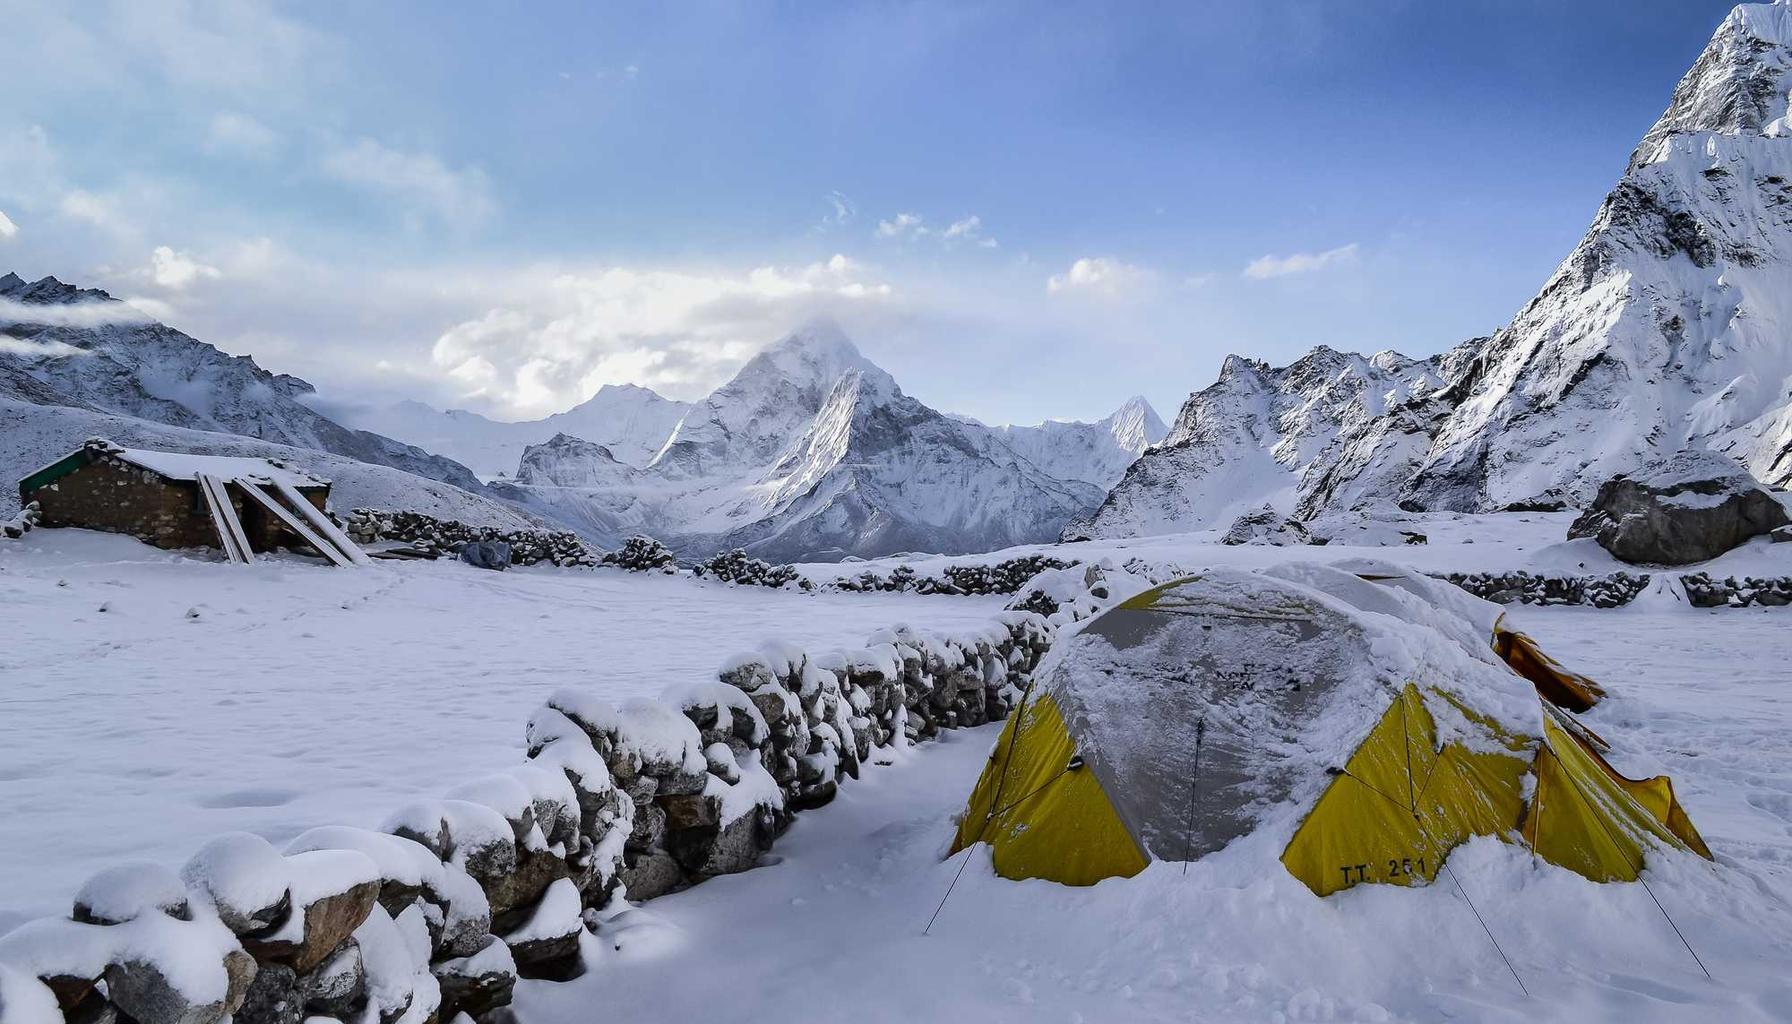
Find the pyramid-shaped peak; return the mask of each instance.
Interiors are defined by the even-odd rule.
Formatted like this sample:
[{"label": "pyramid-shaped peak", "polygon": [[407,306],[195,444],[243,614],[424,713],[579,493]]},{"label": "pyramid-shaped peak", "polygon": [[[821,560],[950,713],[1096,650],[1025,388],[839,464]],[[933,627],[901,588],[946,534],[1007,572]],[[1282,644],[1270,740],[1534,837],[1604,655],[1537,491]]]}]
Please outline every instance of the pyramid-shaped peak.
[{"label": "pyramid-shaped peak", "polygon": [[1706,132],[1723,135],[1785,135],[1789,126],[1788,94],[1792,91],[1792,5],[1780,1],[1772,4],[1746,4],[1736,7],[1717,28],[1704,51],[1678,83],[1668,106],[1632,154],[1629,171],[1659,161],[1670,151],[1669,140],[1676,135]]}]

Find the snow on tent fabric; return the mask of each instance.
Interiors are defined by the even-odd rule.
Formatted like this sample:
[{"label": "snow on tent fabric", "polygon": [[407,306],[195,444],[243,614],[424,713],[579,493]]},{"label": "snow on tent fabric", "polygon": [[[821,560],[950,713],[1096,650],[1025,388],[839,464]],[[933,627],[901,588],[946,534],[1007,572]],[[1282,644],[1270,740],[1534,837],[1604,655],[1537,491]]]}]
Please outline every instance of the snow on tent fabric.
[{"label": "snow on tent fabric", "polygon": [[1457,609],[1424,600],[1423,587],[1386,587],[1349,572],[1318,566],[1286,566],[1260,573],[1222,570],[1166,584],[1123,603],[1059,642],[1020,711],[1011,717],[970,797],[953,850],[988,842],[998,874],[1082,885],[1139,872],[1152,860],[1195,860],[1253,832],[1273,836],[1284,867],[1321,896],[1362,883],[1428,884],[1454,847],[1477,835],[1529,846],[1540,858],[1599,881],[1637,879],[1647,852],[1668,847],[1711,856],[1663,777],[1639,782],[1624,778],[1600,757],[1587,733],[1489,648],[1472,605]]}]

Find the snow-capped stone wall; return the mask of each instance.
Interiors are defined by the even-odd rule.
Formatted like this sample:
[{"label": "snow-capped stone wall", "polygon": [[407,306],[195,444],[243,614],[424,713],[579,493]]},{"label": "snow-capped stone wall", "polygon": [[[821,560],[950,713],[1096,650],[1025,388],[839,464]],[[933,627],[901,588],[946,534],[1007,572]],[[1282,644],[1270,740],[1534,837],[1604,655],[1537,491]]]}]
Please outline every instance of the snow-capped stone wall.
[{"label": "snow-capped stone wall", "polygon": [[33,920],[0,937],[0,1021],[4,1024],[100,1024],[125,1018],[140,1024],[424,1023],[468,1017],[485,1022],[509,1002],[517,978],[567,979],[578,973],[598,913],[617,898],[645,899],[755,865],[798,811],[824,805],[878,753],[1007,716],[1049,646],[1055,628],[1038,614],[1009,610],[970,634],[940,636],[899,628],[876,633],[863,648],[822,654],[774,644],[726,662],[715,681],[693,685],[673,701],[632,700],[616,707],[587,692],[559,690],[527,722],[527,762],[398,810],[378,829],[315,827],[279,849],[257,835],[233,832],[207,842],[177,873],[155,864],[123,864],[94,876],[77,894],[68,917]]},{"label": "snow-capped stone wall", "polygon": [[455,553],[468,543],[498,541],[509,545],[513,564],[530,565],[545,561],[557,566],[589,566],[598,564],[600,554],[590,549],[574,532],[527,529],[500,530],[492,527],[473,526],[456,520],[443,520],[422,513],[355,508],[344,520],[344,529],[357,544],[367,546],[383,541],[395,541],[407,544],[427,554]]},{"label": "snow-capped stone wall", "polygon": [[1450,573],[1437,575],[1478,597],[1503,604],[1519,603],[1537,605],[1589,605],[1602,608],[1620,607],[1635,599],[1650,583],[1651,576],[1620,571],[1610,575],[1552,576],[1539,575],[1520,570],[1513,572]]}]

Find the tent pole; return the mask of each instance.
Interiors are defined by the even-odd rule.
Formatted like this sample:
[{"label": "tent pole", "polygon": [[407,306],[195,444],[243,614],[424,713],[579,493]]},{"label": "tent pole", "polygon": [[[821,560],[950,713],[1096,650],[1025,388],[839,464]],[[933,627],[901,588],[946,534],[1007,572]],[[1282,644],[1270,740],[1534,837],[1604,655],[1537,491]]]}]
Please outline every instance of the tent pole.
[{"label": "tent pole", "polygon": [[1186,877],[1189,862],[1192,856],[1194,815],[1198,793],[1199,773],[1205,728],[1205,716],[1197,719],[1194,761],[1186,819],[1185,836],[1185,846],[1182,869],[1182,875]]}]

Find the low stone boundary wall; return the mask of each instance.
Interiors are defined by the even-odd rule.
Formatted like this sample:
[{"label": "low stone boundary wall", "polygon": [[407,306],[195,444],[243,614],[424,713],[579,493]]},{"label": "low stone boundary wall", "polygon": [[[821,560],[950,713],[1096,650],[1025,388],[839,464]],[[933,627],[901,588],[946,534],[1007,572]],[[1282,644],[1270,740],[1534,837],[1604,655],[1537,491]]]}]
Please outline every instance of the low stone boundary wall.
[{"label": "low stone boundary wall", "polygon": [[1030,679],[1053,637],[1053,626],[1037,614],[1010,611],[970,634],[937,636],[901,628],[875,634],[862,649],[820,655],[778,645],[728,662],[713,682],[695,685],[672,701],[634,700],[615,706],[585,692],[558,691],[528,720],[526,764],[398,810],[379,830],[328,826],[303,833],[281,850],[248,832],[222,835],[203,846],[178,873],[153,864],[127,864],[99,873],[80,890],[68,917],[34,920],[0,937],[0,1024],[218,1024],[229,1016],[238,1024],[430,1024],[464,1015],[484,1021],[509,1002],[517,977],[564,979],[578,973],[588,918],[620,894],[643,899],[754,865],[798,811],[823,805],[881,751],[1006,716]]},{"label": "low stone boundary wall", "polygon": [[531,565],[545,561],[557,566],[592,566],[598,564],[602,553],[590,549],[574,532],[524,529],[505,531],[490,527],[477,527],[454,520],[442,520],[421,513],[354,508],[343,520],[344,531],[358,544],[369,545],[384,540],[403,542],[423,551],[453,554],[469,542],[496,541],[510,545],[512,564]]},{"label": "low stone boundary wall", "polygon": [[1437,578],[1446,580],[1481,598],[1503,604],[1519,603],[1537,605],[1589,605],[1602,608],[1618,607],[1629,603],[1648,586],[1652,577],[1620,571],[1606,576],[1545,576],[1522,571],[1504,573],[1489,572],[1432,574]]},{"label": "low stone boundary wall", "polygon": [[1680,577],[1690,604],[1696,607],[1715,607],[1784,606],[1792,603],[1792,577],[1728,577],[1717,580],[1706,573],[1697,573]]}]

